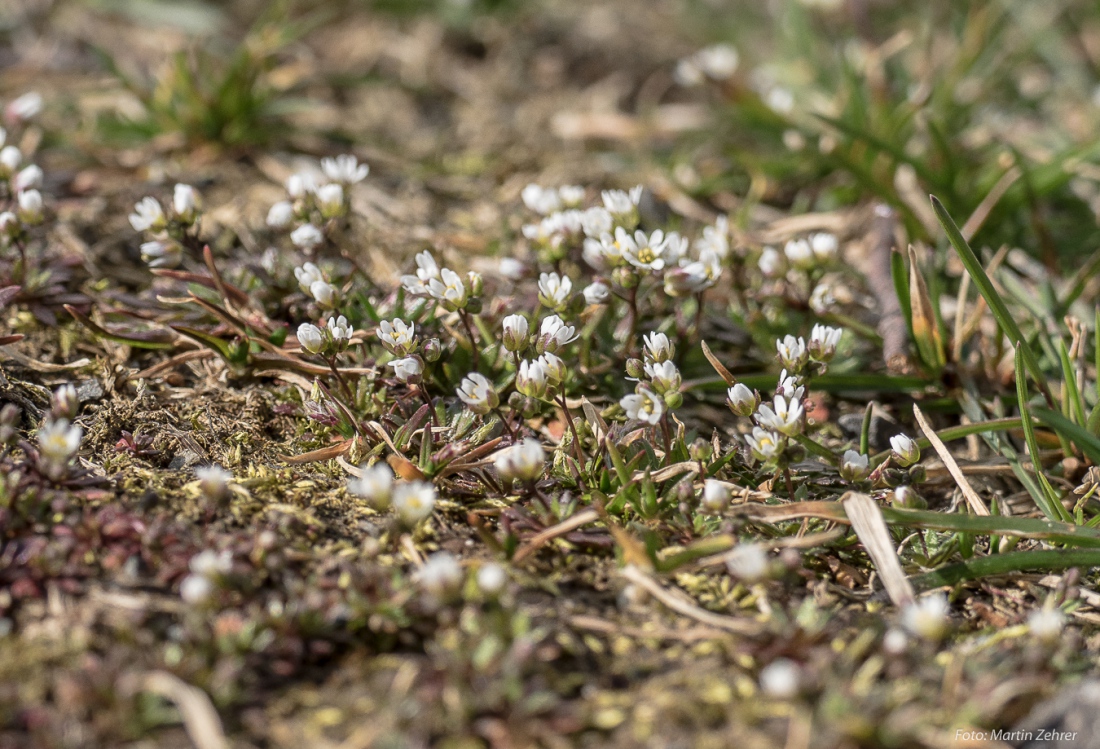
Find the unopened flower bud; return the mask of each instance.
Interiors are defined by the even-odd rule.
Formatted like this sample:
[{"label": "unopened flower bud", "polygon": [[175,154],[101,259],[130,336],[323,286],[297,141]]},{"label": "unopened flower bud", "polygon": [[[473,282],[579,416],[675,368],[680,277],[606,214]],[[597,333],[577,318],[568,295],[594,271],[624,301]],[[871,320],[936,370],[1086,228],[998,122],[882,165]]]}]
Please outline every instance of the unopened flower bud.
[{"label": "unopened flower bud", "polygon": [[19,219],[25,224],[30,225],[37,225],[42,223],[44,214],[42,196],[38,190],[30,189],[18,193],[17,198]]},{"label": "unopened flower bud", "polygon": [[480,297],[484,290],[484,281],[482,275],[475,271],[469,271],[467,275],[467,285],[470,290],[470,295],[474,297]]},{"label": "unopened flower bud", "polygon": [[706,512],[713,514],[718,514],[724,511],[729,505],[731,498],[731,492],[728,486],[723,482],[712,479],[705,479],[704,484],[701,506]]},{"label": "unopened flower bud", "polygon": [[893,491],[892,504],[897,507],[904,509],[909,509],[920,510],[927,509],[927,501],[909,486],[899,486]]},{"label": "unopened flower bud", "polygon": [[51,401],[51,415],[56,419],[67,419],[71,421],[76,418],[79,412],[80,406],[75,387],[71,384],[66,384],[61,386],[52,394]]},{"label": "unopened flower bud", "polygon": [[739,416],[748,417],[754,413],[759,405],[760,401],[759,395],[742,383],[737,383],[727,390],[728,404],[732,411]]},{"label": "unopened flower bud", "polygon": [[919,446],[916,441],[905,435],[899,434],[890,438],[890,442],[893,452],[895,462],[901,467],[906,467],[920,460],[920,451]]},{"label": "unopened flower bud", "polygon": [[689,455],[692,460],[704,462],[710,459],[713,453],[713,447],[711,443],[705,439],[698,438],[693,441],[689,447]]},{"label": "unopened flower bud", "polygon": [[229,484],[233,477],[232,473],[217,465],[209,465],[196,469],[195,474],[199,482],[199,488],[203,496],[208,500],[216,503],[224,501],[228,497],[229,489]]},{"label": "unopened flower bud", "polygon": [[845,480],[851,482],[856,482],[861,481],[867,477],[870,472],[869,460],[868,456],[861,454],[854,450],[846,450],[842,457],[840,469],[840,476]]},{"label": "unopened flower bud", "polygon": [[440,340],[436,338],[430,338],[424,342],[422,348],[423,358],[428,362],[435,362],[439,360],[442,354],[442,346]]},{"label": "unopened flower bud", "polygon": [[526,318],[518,314],[512,314],[503,319],[502,343],[506,350],[513,352],[522,353],[528,344],[529,324]]},{"label": "unopened flower bud", "polygon": [[628,377],[637,380],[645,376],[644,365],[640,359],[635,358],[631,358],[627,360],[625,367]]}]

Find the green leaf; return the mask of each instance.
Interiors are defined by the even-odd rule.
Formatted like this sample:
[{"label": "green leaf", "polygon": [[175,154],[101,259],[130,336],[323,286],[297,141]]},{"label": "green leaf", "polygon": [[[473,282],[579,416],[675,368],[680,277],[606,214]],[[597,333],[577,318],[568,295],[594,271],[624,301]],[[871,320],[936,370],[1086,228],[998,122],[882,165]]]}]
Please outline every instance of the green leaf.
[{"label": "green leaf", "polygon": [[173,348],[175,344],[175,336],[163,330],[123,332],[112,332],[98,325],[85,315],[70,305],[65,305],[65,309],[79,322],[98,337],[103,339],[137,348],[156,350],[161,350]]},{"label": "green leaf", "polygon": [[977,558],[943,567],[928,573],[910,578],[912,585],[919,591],[944,586],[951,586],[963,582],[989,576],[1024,571],[1054,571],[1077,567],[1090,568],[1100,566],[1100,551],[1074,549],[1070,550],[1036,550],[1012,552]]}]

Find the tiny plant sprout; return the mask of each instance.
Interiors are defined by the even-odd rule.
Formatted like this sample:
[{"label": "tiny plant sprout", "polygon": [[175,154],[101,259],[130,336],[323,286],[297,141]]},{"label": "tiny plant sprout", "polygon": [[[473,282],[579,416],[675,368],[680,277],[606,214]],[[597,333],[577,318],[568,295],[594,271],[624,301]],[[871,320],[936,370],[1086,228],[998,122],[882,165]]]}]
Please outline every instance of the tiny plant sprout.
[{"label": "tiny plant sprout", "polygon": [[434,486],[421,480],[395,483],[392,493],[392,503],[398,518],[408,527],[414,527],[432,514],[436,501],[436,491]]},{"label": "tiny plant sprout", "polygon": [[1049,645],[1057,642],[1061,635],[1065,624],[1065,616],[1059,608],[1051,607],[1044,607],[1033,612],[1028,616],[1027,623],[1030,633],[1041,642]]},{"label": "tiny plant sprout", "polygon": [[731,492],[728,486],[723,482],[712,479],[706,479],[704,482],[701,504],[702,509],[707,512],[713,514],[718,514],[726,510],[730,503],[731,497]]},{"label": "tiny plant sprout", "polygon": [[482,564],[477,573],[476,580],[479,591],[488,598],[494,599],[500,596],[504,590],[508,580],[507,571],[500,565],[493,562]]},{"label": "tiny plant sprout", "polygon": [[902,612],[902,624],[908,631],[914,635],[931,642],[939,642],[948,632],[948,600],[943,594],[937,593],[925,597],[907,605]]},{"label": "tiny plant sprout", "polygon": [[205,498],[212,502],[221,502],[228,496],[230,481],[234,478],[232,473],[217,465],[210,465],[197,468],[194,474],[199,483],[199,490]]},{"label": "tiny plant sprout", "polygon": [[854,450],[846,450],[841,458],[840,474],[843,479],[850,482],[859,482],[866,478],[870,472],[869,460],[868,456],[861,454]]},{"label": "tiny plant sprout", "polygon": [[467,375],[461,382],[457,391],[458,398],[473,412],[482,415],[488,414],[499,406],[499,397],[491,382],[484,375],[475,372]]},{"label": "tiny plant sprout", "polygon": [[892,449],[892,454],[895,461],[900,467],[906,467],[920,460],[920,451],[919,446],[916,441],[905,435],[896,435],[890,438],[890,442]]},{"label": "tiny plant sprout", "polygon": [[390,507],[392,502],[393,484],[393,472],[385,462],[379,462],[371,466],[361,466],[359,477],[349,479],[347,487],[349,492],[364,499],[371,508],[379,512],[386,512]]},{"label": "tiny plant sprout", "polygon": [[659,423],[665,411],[664,401],[656,396],[653,392],[643,387],[633,394],[626,395],[620,400],[620,404],[625,412],[628,419],[641,421],[654,426]]},{"label": "tiny plant sprout", "polygon": [[526,318],[518,314],[513,314],[504,318],[503,322],[502,343],[506,350],[515,353],[520,353],[526,348],[529,334],[529,324]]},{"label": "tiny plant sprout", "polygon": [[729,573],[744,583],[754,583],[763,580],[768,574],[769,561],[766,552],[760,545],[752,543],[741,543],[725,555],[725,560]]},{"label": "tiny plant sprout", "polygon": [[455,597],[461,590],[464,577],[462,569],[457,559],[448,552],[440,551],[430,556],[417,573],[417,580],[422,589],[430,595],[440,601],[446,601]]},{"label": "tiny plant sprout", "polygon": [[497,452],[494,458],[494,464],[502,479],[509,481],[520,481],[526,483],[534,482],[541,477],[545,468],[545,450],[537,440],[526,438],[520,442]]},{"label": "tiny plant sprout", "polygon": [[68,473],[70,461],[79,448],[83,435],[83,430],[66,419],[48,419],[38,430],[38,442],[41,466],[46,477],[55,481],[61,480]]},{"label": "tiny plant sprout", "polygon": [[747,417],[752,415],[758,406],[759,400],[755,393],[742,383],[737,383],[729,388],[727,392],[728,404],[733,412],[740,416]]},{"label": "tiny plant sprout", "polygon": [[759,678],[761,690],[765,695],[774,699],[789,700],[797,696],[801,687],[801,670],[797,664],[787,658],[778,658],[762,669]]}]

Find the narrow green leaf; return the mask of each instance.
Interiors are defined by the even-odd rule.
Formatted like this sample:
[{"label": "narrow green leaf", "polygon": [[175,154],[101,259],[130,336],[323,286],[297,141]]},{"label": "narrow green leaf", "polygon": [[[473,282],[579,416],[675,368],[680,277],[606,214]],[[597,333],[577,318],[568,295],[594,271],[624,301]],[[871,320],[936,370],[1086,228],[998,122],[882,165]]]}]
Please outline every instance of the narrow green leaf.
[{"label": "narrow green leaf", "polygon": [[166,331],[159,330],[136,332],[116,332],[107,330],[94,322],[88,317],[70,305],[65,305],[65,309],[79,322],[98,337],[103,339],[137,348],[156,350],[174,348],[174,336]]},{"label": "narrow green leaf", "polygon": [[1056,571],[1075,567],[1090,568],[1100,566],[1100,551],[1075,549],[1071,550],[1042,550],[1020,551],[975,558],[941,568],[909,579],[917,591],[952,585],[989,576],[1025,571]]},{"label": "narrow green leaf", "polygon": [[1016,363],[1015,369],[1018,405],[1020,411],[1025,439],[1032,461],[1033,469],[1039,482],[1041,493],[1033,498],[1038,502],[1040,495],[1043,501],[1039,503],[1039,507],[1049,519],[1065,519],[1063,512],[1059,512],[1060,502],[1042,473],[1042,468],[1039,460],[1040,452],[1031,419],[1028,401],[1026,375],[1022,362],[1023,351],[1022,347],[1017,347],[1015,354]]},{"label": "narrow green leaf", "polygon": [[1071,422],[1060,414],[1050,409],[1036,408],[1033,413],[1039,421],[1056,432],[1063,435],[1077,445],[1079,449],[1095,463],[1100,464],[1100,438],[1093,435],[1083,428]]}]

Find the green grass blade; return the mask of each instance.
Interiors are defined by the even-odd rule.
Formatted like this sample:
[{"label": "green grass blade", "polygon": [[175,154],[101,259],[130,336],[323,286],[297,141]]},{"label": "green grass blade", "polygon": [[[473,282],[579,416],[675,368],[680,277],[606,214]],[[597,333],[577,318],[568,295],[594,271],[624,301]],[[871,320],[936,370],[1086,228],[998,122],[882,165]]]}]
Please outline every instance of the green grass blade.
[{"label": "green grass blade", "polygon": [[1090,568],[1100,566],[1100,551],[1075,549],[1071,550],[1041,550],[1021,551],[976,558],[943,567],[928,573],[910,578],[910,582],[919,591],[956,584],[989,576],[1025,571],[1056,571],[1075,567]]},{"label": "green grass blade", "polygon": [[1043,513],[1050,519],[1065,519],[1064,513],[1059,511],[1060,502],[1043,475],[1039,458],[1040,452],[1031,419],[1027,391],[1026,374],[1022,365],[1023,347],[1017,347],[1015,355],[1016,363],[1016,381],[1018,405],[1020,411],[1025,439],[1041,492],[1033,496]]},{"label": "green grass blade", "polygon": [[1100,438],[1091,434],[1085,429],[1073,423],[1057,412],[1049,409],[1037,408],[1033,412],[1037,419],[1060,435],[1065,437],[1077,445],[1079,449],[1095,463],[1100,464]]}]

